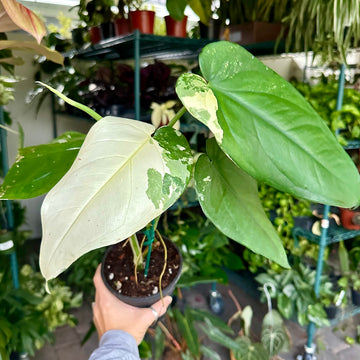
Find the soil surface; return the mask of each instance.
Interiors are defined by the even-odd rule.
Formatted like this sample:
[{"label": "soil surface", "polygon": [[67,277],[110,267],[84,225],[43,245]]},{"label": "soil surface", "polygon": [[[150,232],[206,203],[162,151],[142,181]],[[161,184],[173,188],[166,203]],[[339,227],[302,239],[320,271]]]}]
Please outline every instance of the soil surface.
[{"label": "soil surface", "polygon": [[[133,297],[142,297],[156,295],[159,291],[159,279],[164,267],[164,249],[161,242],[155,240],[152,246],[151,256],[149,270],[146,278],[143,270],[137,272],[137,276],[138,284],[136,284],[135,278],[135,274],[132,251],[129,242],[122,242],[113,246],[106,256],[104,263],[104,275],[111,287],[120,294]],[[178,253],[172,242],[164,238],[164,240],[167,250],[167,260],[166,269],[161,282],[162,291],[169,285],[176,276],[179,270],[180,258]],[[137,236],[140,244],[142,236]],[[144,262],[147,259],[145,255]]]}]

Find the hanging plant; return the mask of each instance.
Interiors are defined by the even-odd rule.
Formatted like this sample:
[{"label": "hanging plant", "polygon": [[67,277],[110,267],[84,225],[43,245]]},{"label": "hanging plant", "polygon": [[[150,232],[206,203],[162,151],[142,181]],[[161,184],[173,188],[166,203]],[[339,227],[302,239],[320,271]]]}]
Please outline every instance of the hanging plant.
[{"label": "hanging plant", "polygon": [[327,63],[333,61],[339,61],[346,64],[346,53],[350,48],[358,46],[360,38],[360,2],[357,0],[306,0],[299,1],[293,0],[289,15],[284,18],[283,22],[288,29],[286,41],[286,51],[301,52],[313,51],[315,56],[319,56],[322,63]]}]

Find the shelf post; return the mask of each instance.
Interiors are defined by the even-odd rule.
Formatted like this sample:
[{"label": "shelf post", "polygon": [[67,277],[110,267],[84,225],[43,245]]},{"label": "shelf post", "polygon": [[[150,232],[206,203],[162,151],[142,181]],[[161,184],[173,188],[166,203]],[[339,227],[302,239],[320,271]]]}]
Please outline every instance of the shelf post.
[{"label": "shelf post", "polygon": [[134,92],[135,112],[135,118],[136,120],[140,120],[140,70],[140,33],[138,29],[135,30],[134,47],[135,71],[134,78]]},{"label": "shelf post", "polygon": [[[321,235],[319,245],[319,250],[316,271],[315,283],[314,287],[316,298],[319,298],[320,287],[321,283],[321,276],[323,268],[323,260],[325,248],[327,245],[327,234],[329,226],[329,218],[330,206],[325,204],[323,214],[323,218],[321,222]],[[344,89],[345,83],[345,72],[346,66],[342,63],[340,70],[339,78],[338,83],[338,87],[336,108],[337,112],[341,110],[343,102]],[[310,322],[308,326],[307,332],[308,338],[307,343],[305,349],[313,349],[313,338],[316,328],[314,323]]]},{"label": "shelf post", "polygon": [[[4,176],[6,175],[9,169],[8,159],[7,136],[6,130],[2,127],[0,130],[0,136],[1,154],[2,164]],[[13,285],[15,289],[19,289],[19,279],[17,258],[16,253],[14,249],[14,245],[12,245],[12,250],[9,255],[10,256],[11,270]],[[6,217],[7,225],[6,227],[8,231],[14,230],[14,220],[12,208],[12,202],[9,200],[4,200],[6,207]],[[5,125],[4,118],[4,113],[3,108],[4,107],[0,106],[0,124],[4,126]]]}]

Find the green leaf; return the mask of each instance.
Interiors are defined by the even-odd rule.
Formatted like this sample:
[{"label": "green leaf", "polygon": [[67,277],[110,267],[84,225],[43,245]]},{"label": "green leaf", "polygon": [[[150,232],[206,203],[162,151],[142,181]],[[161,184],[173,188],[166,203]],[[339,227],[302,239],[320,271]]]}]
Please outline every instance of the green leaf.
[{"label": "green leaf", "polygon": [[151,346],[149,343],[143,340],[139,345],[138,347],[139,349],[139,354],[141,359],[149,359],[152,357]]},{"label": "green leaf", "polygon": [[177,131],[168,127],[163,127],[152,136],[155,129],[152,125],[136,120],[112,117],[105,117],[97,122],[90,130],[71,168],[47,195],[42,206],[41,213],[43,228],[43,236],[40,252],[40,266],[43,276],[48,280],[55,277],[82,255],[94,249],[113,244],[123,240],[145,227],[149,222],[161,214],[175,202],[187,186],[192,168],[192,154],[186,139]]},{"label": "green leaf", "polygon": [[205,80],[193,74],[184,74],[178,79],[176,90],[182,102],[191,114],[210,128],[220,146],[236,164],[256,179],[295,196],[326,204],[351,208],[357,206],[360,200],[360,178],[354,164],[321,118],[295,88],[240,46],[229,42],[216,42],[206,46],[200,55],[200,67]]},{"label": "green leaf", "polygon": [[262,344],[272,357],[273,356],[281,352],[288,351],[289,347],[289,336],[283,324],[282,316],[275,310],[270,311],[264,317],[262,325],[261,340]]},{"label": "green leaf", "polygon": [[69,132],[62,135],[48,144],[28,147],[20,149],[14,164],[10,169],[0,189],[0,199],[25,199],[35,197],[43,194],[49,191],[61,178],[70,168],[84,140],[85,135],[75,132]]},{"label": "green leaf", "polygon": [[237,337],[236,342],[241,346],[241,350],[238,350],[234,351],[234,356],[236,360],[268,360],[269,358],[269,354],[266,350],[261,343],[252,343],[250,339],[246,337]]},{"label": "green leaf", "polygon": [[287,319],[288,319],[292,316],[293,312],[293,301],[285,295],[281,293],[280,293],[277,298],[277,306],[280,313]]},{"label": "green leaf", "polygon": [[208,311],[202,309],[188,308],[188,311],[191,315],[194,321],[202,321],[202,323],[206,319],[212,323],[212,326],[214,326],[224,332],[233,335],[233,330],[221,319],[218,316],[214,315]]},{"label": "green leaf", "polygon": [[201,354],[205,356],[207,358],[211,360],[221,360],[221,359],[220,355],[216,352],[212,348],[204,346],[205,345],[200,345],[200,350]]},{"label": "green leaf", "polygon": [[176,318],[177,324],[186,342],[188,348],[191,353],[197,357],[200,353],[200,344],[197,332],[192,321],[192,317],[188,309],[185,309],[185,313],[183,316],[178,309],[174,308],[173,310]]},{"label": "green leaf", "polygon": [[49,90],[51,91],[70,105],[79,109],[83,111],[89,115],[97,121],[101,119],[102,117],[93,110],[85,105],[79,103],[73,100],[62,94],[62,93],[48,85],[38,81],[37,83],[45,87]]},{"label": "green leaf", "polygon": [[213,137],[207,141],[207,156],[203,154],[198,158],[195,168],[195,186],[200,204],[205,214],[215,225],[221,231],[227,236],[256,252],[278,263],[284,267],[289,267],[285,251],[276,231],[266,215],[259,199],[256,181],[241,169],[236,166],[221,150],[217,145]]},{"label": "green leaf", "polygon": [[212,0],[189,0],[189,4],[191,8],[200,19],[200,20],[203,24],[208,25],[210,19],[212,14],[211,10]]},{"label": "green leaf", "polygon": [[308,319],[312,322],[318,327],[329,326],[330,324],[327,318],[327,315],[321,303],[316,303],[318,304],[308,305],[308,312],[307,310]]},{"label": "green leaf", "polygon": [[174,19],[180,22],[183,18],[185,9],[188,4],[188,0],[166,0],[166,7],[168,11],[170,16]]}]

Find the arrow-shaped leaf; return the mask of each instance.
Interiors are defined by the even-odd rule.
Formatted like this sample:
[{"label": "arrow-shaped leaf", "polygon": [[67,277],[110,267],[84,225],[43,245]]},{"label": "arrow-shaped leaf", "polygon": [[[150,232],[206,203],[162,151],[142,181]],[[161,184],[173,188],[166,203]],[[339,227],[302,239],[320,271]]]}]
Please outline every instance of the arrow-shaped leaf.
[{"label": "arrow-shaped leaf", "polygon": [[162,128],[152,137],[155,128],[151,125],[130,119],[106,117],[97,122],[90,130],[72,167],[46,197],[41,210],[43,229],[43,236],[40,252],[40,266],[42,273],[47,280],[55,277],[79,257],[90,250],[115,243],[127,238],[144,227],[174,203],[184,190],[189,179],[193,161],[191,151],[185,138],[177,131],[168,127]]},{"label": "arrow-shaped leaf", "polygon": [[200,55],[200,67],[205,79],[193,74],[183,74],[178,81],[176,90],[181,100],[191,114],[210,128],[224,152],[240,167],[256,179],[267,183],[279,189],[299,197],[322,203],[350,208],[358,205],[360,200],[360,177],[356,168],[352,161],[337,141],[325,123],[303,97],[287,82],[240,46],[227,42],[218,42],[207,45]]},{"label": "arrow-shaped leaf", "polygon": [[3,183],[0,188],[0,199],[26,199],[35,197],[43,194],[49,191],[61,178],[70,168],[84,140],[85,135],[77,132],[67,132],[52,141],[51,143],[42,145],[20,148],[15,162],[7,174]]}]

